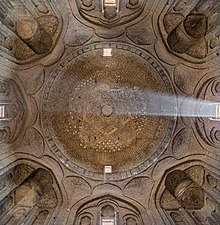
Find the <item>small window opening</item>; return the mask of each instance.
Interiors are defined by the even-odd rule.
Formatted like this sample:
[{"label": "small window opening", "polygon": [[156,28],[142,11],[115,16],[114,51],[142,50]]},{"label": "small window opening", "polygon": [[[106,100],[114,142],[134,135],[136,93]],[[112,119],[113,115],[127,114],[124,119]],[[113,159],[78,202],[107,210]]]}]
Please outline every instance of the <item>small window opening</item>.
[{"label": "small window opening", "polygon": [[0,105],[0,119],[4,119],[5,117],[5,105]]},{"label": "small window opening", "polygon": [[115,225],[115,223],[114,219],[104,219],[103,217],[102,221],[102,225]]},{"label": "small window opening", "polygon": [[116,4],[116,0],[104,0],[104,4],[110,6],[116,6],[117,2]]},{"label": "small window opening", "polygon": [[220,123],[220,103],[215,104],[217,103],[213,104],[215,105],[215,116],[208,119],[215,121],[219,121]]},{"label": "small window opening", "polygon": [[112,56],[112,49],[110,48],[104,48],[103,51],[103,56],[107,56],[108,57]]},{"label": "small window opening", "polygon": [[105,166],[104,168],[104,172],[105,174],[110,173],[112,173],[112,166]]},{"label": "small window opening", "polygon": [[116,222],[116,213],[114,207],[110,205],[106,205],[102,207],[101,212],[101,225],[117,225]]}]

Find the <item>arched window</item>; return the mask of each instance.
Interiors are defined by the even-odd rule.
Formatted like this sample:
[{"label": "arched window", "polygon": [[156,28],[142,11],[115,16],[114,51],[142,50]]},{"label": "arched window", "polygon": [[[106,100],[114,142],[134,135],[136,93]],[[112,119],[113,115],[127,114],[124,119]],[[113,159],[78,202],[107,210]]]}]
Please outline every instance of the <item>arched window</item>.
[{"label": "arched window", "polygon": [[114,207],[110,205],[106,205],[102,207],[101,212],[101,225],[117,225],[116,222],[116,213]]}]

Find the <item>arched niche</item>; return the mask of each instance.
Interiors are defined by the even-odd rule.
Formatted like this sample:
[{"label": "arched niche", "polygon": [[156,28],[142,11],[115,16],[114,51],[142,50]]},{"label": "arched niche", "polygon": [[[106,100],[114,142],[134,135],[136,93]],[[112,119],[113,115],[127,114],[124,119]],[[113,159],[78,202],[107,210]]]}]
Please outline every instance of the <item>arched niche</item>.
[{"label": "arched niche", "polygon": [[1,181],[0,190],[0,225],[43,225],[48,223],[52,218],[54,221],[54,215],[59,207],[61,198],[56,181],[51,172],[41,166],[31,162],[22,161],[18,161],[12,165],[8,165],[6,168],[2,169],[0,176]]},{"label": "arched niche", "polygon": [[119,221],[119,208],[117,202],[111,201],[107,200],[109,201],[101,201],[97,208],[98,210],[97,220],[97,224],[102,225],[109,225],[107,224],[113,225],[117,225]]},{"label": "arched niche", "polygon": [[126,225],[143,225],[143,221],[141,215],[141,214],[137,208],[130,203],[121,199],[119,199],[113,196],[107,195],[108,196],[104,196],[97,198],[93,199],[84,204],[78,209],[75,217],[73,222],[68,223],[74,225],[119,225],[121,224]]},{"label": "arched niche", "polygon": [[187,162],[175,167],[170,170],[166,172],[159,186],[156,197],[156,203],[158,210],[161,215],[163,219],[165,224],[186,225],[190,224],[195,225],[199,224],[206,225],[214,225],[220,223],[220,200],[219,196],[220,190],[220,181],[219,174],[220,174],[218,169],[200,161],[193,161],[191,162]]}]

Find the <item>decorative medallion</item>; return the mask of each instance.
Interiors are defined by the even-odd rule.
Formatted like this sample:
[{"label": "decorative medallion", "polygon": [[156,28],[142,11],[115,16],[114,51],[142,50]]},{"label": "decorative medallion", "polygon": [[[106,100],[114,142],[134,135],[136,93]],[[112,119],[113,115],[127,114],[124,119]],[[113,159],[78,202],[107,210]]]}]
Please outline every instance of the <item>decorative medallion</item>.
[{"label": "decorative medallion", "polygon": [[[156,102],[154,97],[158,92],[163,93],[173,93],[172,87],[165,71],[155,59],[147,53],[137,48],[125,44],[105,43],[106,44],[89,45],[67,56],[49,77],[44,93],[44,100],[42,117],[43,121],[44,133],[50,147],[65,165],[83,175],[102,179],[104,166],[111,165],[113,169],[113,173],[108,175],[108,179],[119,179],[131,176],[140,172],[150,166],[160,155],[164,151],[168,144],[174,127],[175,121],[174,117],[167,117],[151,115],[152,109],[160,110],[160,102]],[[103,56],[104,49],[112,49],[111,56]]]}]

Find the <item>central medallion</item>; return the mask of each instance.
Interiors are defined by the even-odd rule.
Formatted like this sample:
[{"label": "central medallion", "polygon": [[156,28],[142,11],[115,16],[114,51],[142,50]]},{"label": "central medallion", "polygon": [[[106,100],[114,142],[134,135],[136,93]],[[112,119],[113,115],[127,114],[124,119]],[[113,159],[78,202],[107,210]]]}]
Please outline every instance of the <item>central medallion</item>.
[{"label": "central medallion", "polygon": [[111,116],[113,111],[112,107],[109,105],[106,105],[102,106],[102,114],[107,117]]},{"label": "central medallion", "polygon": [[[148,115],[152,108],[160,110],[160,103],[154,99],[153,93],[173,93],[172,88],[168,77],[157,61],[148,54],[139,49],[123,44],[112,44],[94,45],[87,46],[73,53],[66,58],[50,76],[45,91],[42,117],[45,137],[47,138],[49,146],[66,166],[83,175],[95,178],[102,178],[103,169],[105,165],[111,165],[113,169],[113,173],[109,175],[109,179],[119,179],[131,176],[142,171],[152,164],[166,148],[169,142],[174,127],[175,119],[171,117],[165,117],[153,115]],[[112,57],[103,57],[103,48],[112,47]]]}]

